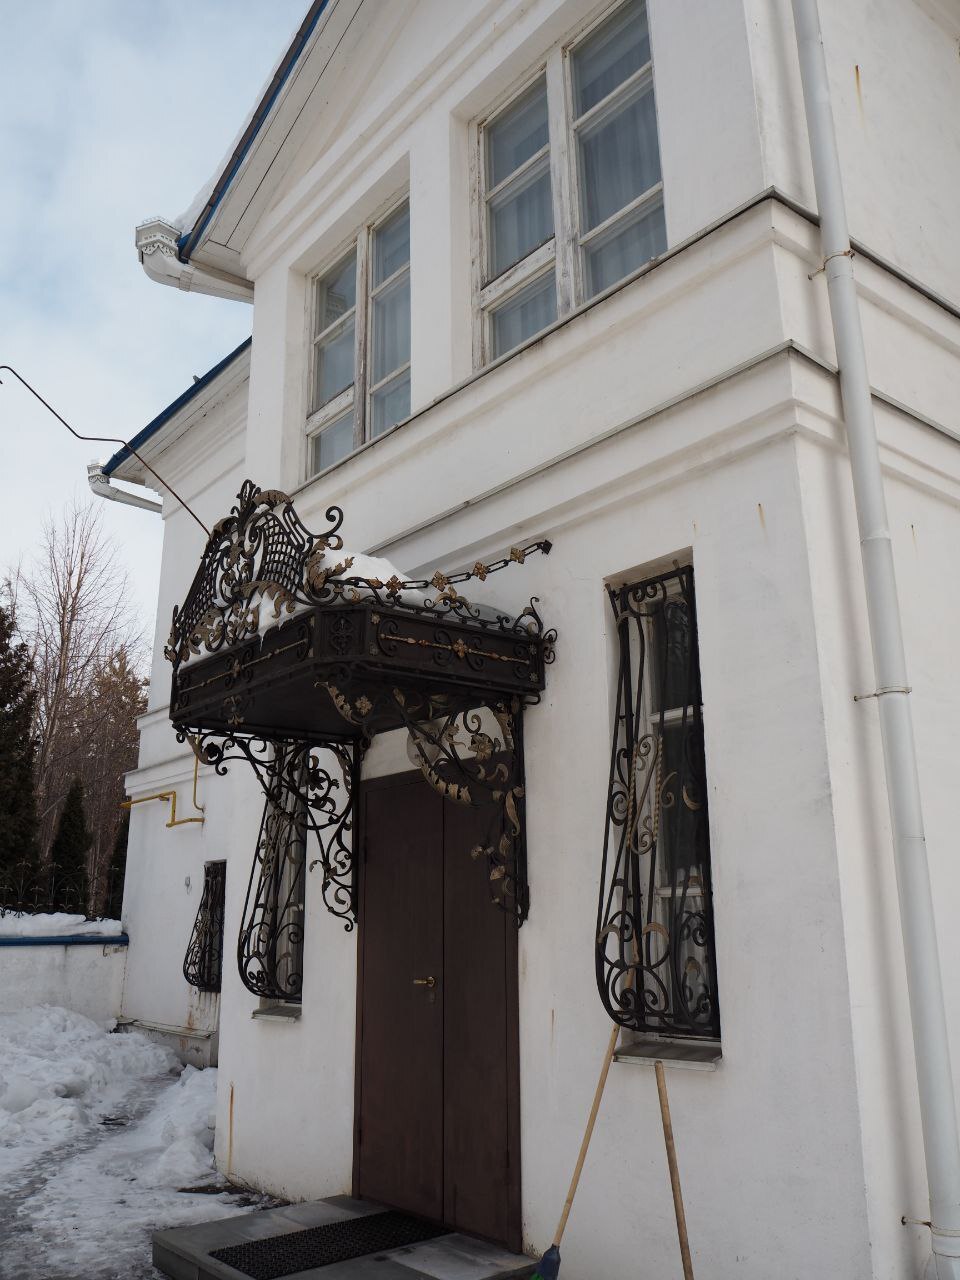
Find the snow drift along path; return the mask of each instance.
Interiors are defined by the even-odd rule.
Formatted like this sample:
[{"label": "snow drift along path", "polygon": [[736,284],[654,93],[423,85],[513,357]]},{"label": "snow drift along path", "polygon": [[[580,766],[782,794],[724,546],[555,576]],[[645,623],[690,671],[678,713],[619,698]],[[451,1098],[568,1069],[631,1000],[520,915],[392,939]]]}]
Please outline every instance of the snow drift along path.
[{"label": "snow drift along path", "polygon": [[138,1033],[111,1034],[81,1015],[60,1008],[42,1007],[0,1016],[0,1277],[4,1280],[141,1280],[158,1275],[150,1265],[150,1231],[244,1212],[234,1196],[180,1192],[179,1188],[218,1183],[212,1156],[216,1070],[181,1069],[174,1056]]}]

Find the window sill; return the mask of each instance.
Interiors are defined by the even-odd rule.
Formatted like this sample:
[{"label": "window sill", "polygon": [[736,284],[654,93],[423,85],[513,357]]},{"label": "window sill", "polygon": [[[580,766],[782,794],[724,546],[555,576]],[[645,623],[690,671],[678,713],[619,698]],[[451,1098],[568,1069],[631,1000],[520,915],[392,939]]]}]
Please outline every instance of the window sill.
[{"label": "window sill", "polygon": [[263,1006],[252,1011],[251,1018],[259,1020],[285,1022],[295,1022],[301,1018],[302,1011],[300,1005],[279,1003]]},{"label": "window sill", "polygon": [[715,1071],[723,1057],[720,1043],[686,1043],[675,1041],[661,1041],[649,1040],[625,1044],[615,1052],[614,1061],[651,1066],[658,1060],[672,1067],[700,1071]]}]

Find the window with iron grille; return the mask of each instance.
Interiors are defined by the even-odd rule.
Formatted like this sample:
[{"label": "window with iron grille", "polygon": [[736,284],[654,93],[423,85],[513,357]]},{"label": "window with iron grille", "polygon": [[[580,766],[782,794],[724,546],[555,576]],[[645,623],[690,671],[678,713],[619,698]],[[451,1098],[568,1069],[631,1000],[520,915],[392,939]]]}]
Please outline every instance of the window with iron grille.
[{"label": "window with iron grille", "polygon": [[238,961],[241,980],[249,990],[267,1004],[300,1004],[302,996],[305,900],[307,817],[303,799],[310,749],[301,743],[276,743],[276,763],[264,807],[256,853],[247,892],[238,943]]},{"label": "window with iron grille", "polygon": [[679,569],[608,591],[616,624],[618,681],[596,942],[597,983],[604,1004],[613,1019],[632,1032],[668,1037],[719,1039],[720,1025],[715,970],[709,834],[697,625],[692,567]]},{"label": "window with iron grille", "polygon": [[215,861],[205,863],[203,893],[184,961],[183,970],[184,976],[190,985],[203,992],[221,992],[223,950],[226,861]]}]

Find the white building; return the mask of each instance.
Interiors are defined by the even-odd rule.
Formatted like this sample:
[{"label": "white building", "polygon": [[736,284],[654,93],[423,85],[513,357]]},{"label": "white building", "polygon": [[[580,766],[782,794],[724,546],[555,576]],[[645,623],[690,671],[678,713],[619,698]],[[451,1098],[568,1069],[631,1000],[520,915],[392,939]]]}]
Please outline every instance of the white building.
[{"label": "white building", "polygon": [[[366,859],[357,887],[358,929],[327,912],[315,835],[298,854],[282,804],[265,841],[285,848],[284,874],[255,901],[270,938],[256,963],[248,930],[246,986],[234,960],[265,798],[247,764],[199,771],[204,822],[168,831],[164,804],[134,808],[124,918],[131,939],[123,1013],[176,1034],[202,1058],[219,1030],[218,1164],[228,1176],[294,1199],[355,1192],[538,1254],[548,1246],[568,1185],[611,1021],[598,994],[597,965],[625,1027],[563,1246],[564,1280],[680,1273],[652,1058],[665,1061],[696,1274],[714,1277],[915,1277],[930,1255],[929,1200],[896,881],[857,532],[792,15],[787,0],[618,0],[316,0],[226,163],[183,220],[138,228],[142,264],[160,282],[253,303],[253,338],[151,424],[105,470],[161,493],[165,532],[153,677],[132,797],[173,789],[187,815],[195,758],[171,727],[166,635],[205,549],[200,525],[141,464],[144,458],[208,526],[228,514],[245,479],[290,494],[302,524],[321,535],[338,505],[348,548],[393,562],[412,579],[470,569],[546,539],[553,549],[458,590],[515,618],[531,598],[558,638],[540,702],[524,712],[527,919],[520,929],[487,898],[488,857],[468,858],[476,816],[411,773],[401,730],[373,738],[355,795]],[[960,434],[956,390],[960,369],[960,9],[950,0],[821,0],[824,41],[898,578],[953,1063],[960,1064],[960,880],[955,863],[956,628],[960,613]],[[199,994],[180,973],[208,861],[227,863],[222,995]],[[636,631],[623,666],[609,590],[659,580],[642,609],[651,642],[639,683]],[[341,673],[275,694],[276,729],[306,735]],[[612,739],[618,727],[622,779],[598,917]],[[624,873],[641,955],[633,992],[631,943],[610,880]],[[638,721],[618,721],[618,672],[629,667]],[[950,1276],[950,1217],[937,1221],[941,1274]],[[303,948],[278,943],[277,928],[303,919]],[[614,861],[625,829],[631,857]]]}]

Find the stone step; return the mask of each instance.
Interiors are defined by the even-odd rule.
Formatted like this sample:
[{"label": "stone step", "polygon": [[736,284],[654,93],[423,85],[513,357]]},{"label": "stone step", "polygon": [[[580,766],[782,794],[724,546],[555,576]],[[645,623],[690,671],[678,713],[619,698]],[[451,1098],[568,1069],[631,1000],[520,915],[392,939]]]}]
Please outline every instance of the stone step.
[{"label": "stone step", "polygon": [[[237,1244],[269,1238],[383,1211],[382,1205],[343,1196],[258,1211],[219,1220],[153,1233],[153,1265],[173,1280],[251,1280],[246,1274],[210,1256],[213,1252]],[[383,1251],[285,1276],[282,1280],[516,1280],[533,1275],[535,1260],[456,1232],[414,1245]]]}]

